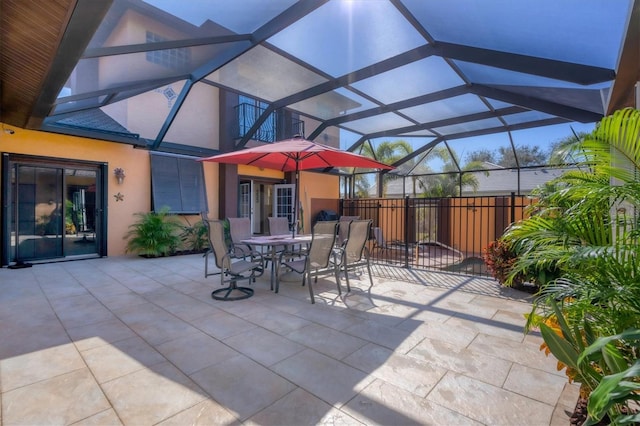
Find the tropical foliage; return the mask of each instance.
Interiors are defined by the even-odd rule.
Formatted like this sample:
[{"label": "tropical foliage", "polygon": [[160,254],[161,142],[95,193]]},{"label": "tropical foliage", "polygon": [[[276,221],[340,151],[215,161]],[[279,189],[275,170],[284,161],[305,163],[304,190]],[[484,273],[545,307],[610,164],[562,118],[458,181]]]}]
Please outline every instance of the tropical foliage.
[{"label": "tropical foliage", "polygon": [[[402,162],[402,169],[413,171],[406,178],[411,180],[407,191],[415,197],[450,197],[459,196],[462,188],[470,188],[475,191],[479,184],[477,178],[471,173],[463,173],[467,171],[474,171],[483,170],[483,163],[479,161],[470,161],[462,167],[457,154],[446,146],[432,150],[426,157],[419,160],[415,157]],[[387,164],[393,164],[413,154],[413,146],[404,140],[382,142],[374,148],[371,143],[363,144],[360,154],[370,157]],[[390,181],[404,178],[401,174],[388,173],[383,175],[382,181],[377,174],[375,184],[377,189],[382,184],[382,195],[387,196],[387,185]],[[356,179],[356,196],[365,197],[369,195],[370,185],[365,175],[359,175]],[[442,166],[442,171],[436,175],[427,165],[427,161],[435,158]]]},{"label": "tropical foliage", "polygon": [[468,162],[488,162],[506,168],[532,166],[540,165],[548,163],[548,156],[540,146],[521,145],[514,148],[510,146],[501,146],[495,151],[484,148],[468,153],[466,157]]},{"label": "tropical foliage", "polygon": [[168,208],[164,208],[157,212],[136,213],[138,221],[130,225],[129,229],[124,238],[127,239],[126,252],[133,252],[145,257],[153,257],[166,256],[175,252],[180,243],[180,238],[179,233],[181,229],[181,225],[176,216],[168,213]]},{"label": "tropical foliage", "polygon": [[515,275],[510,275],[517,258],[517,254],[508,243],[503,240],[497,240],[488,245],[483,252],[483,258],[488,270],[499,283],[506,286],[510,286],[519,287],[525,284],[530,279],[526,275],[522,273]]},{"label": "tropical foliage", "polygon": [[432,155],[439,159],[443,164],[441,174],[419,177],[419,184],[423,191],[422,197],[453,197],[460,196],[462,188],[469,188],[476,192],[479,186],[478,180],[474,174],[470,173],[463,173],[466,171],[477,171],[483,169],[483,163],[476,161],[467,162],[464,166],[460,166],[460,161],[457,154],[452,150],[446,147],[442,147],[433,150]]},{"label": "tropical foliage", "polygon": [[640,420],[629,405],[630,401],[638,398],[638,364],[640,317],[640,255],[638,214],[640,207],[640,111],[625,109],[603,119],[592,133],[572,144],[565,145],[563,155],[579,160],[579,166],[546,186],[537,194],[540,198],[529,218],[512,226],[501,239],[518,253],[507,280],[536,271],[554,271],[558,275],[543,285],[529,318],[528,329],[539,326],[547,348],[565,366],[570,377],[581,383],[583,393],[589,396],[589,424],[594,424],[607,414],[613,423],[623,424]]},{"label": "tropical foliage", "polygon": [[208,228],[200,221],[198,221],[192,225],[187,222],[187,225],[182,227],[182,232],[180,236],[183,250],[193,252],[201,252],[208,247]]},{"label": "tropical foliage", "polygon": [[[409,143],[403,140],[385,141],[379,144],[374,148],[370,142],[363,144],[360,154],[375,159],[380,162],[387,164],[392,164],[404,157],[412,153],[413,149]],[[360,197],[368,197],[369,185],[364,175],[359,175],[356,181],[357,195]],[[382,181],[382,194],[385,195],[386,191],[386,183],[390,180],[399,178],[400,177],[392,174],[386,174]],[[381,184],[379,174],[376,174],[376,189]]]}]

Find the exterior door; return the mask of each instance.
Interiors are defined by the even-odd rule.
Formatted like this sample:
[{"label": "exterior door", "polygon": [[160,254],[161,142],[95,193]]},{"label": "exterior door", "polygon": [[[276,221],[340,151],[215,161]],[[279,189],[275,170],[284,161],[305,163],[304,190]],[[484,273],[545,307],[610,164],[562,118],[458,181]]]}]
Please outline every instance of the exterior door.
[{"label": "exterior door", "polygon": [[252,184],[251,182],[245,182],[239,184],[239,210],[239,217],[246,218],[251,217],[252,207],[252,194],[251,190]]},{"label": "exterior door", "polygon": [[274,217],[287,217],[290,224],[294,222],[293,211],[295,184],[280,184],[274,185],[273,214]]},{"label": "exterior door", "polygon": [[240,217],[249,217],[251,221],[251,229],[253,234],[265,234],[268,229],[268,218],[273,210],[274,196],[274,184],[270,182],[252,180],[241,182],[239,188],[239,213]]},{"label": "exterior door", "polygon": [[7,201],[3,208],[4,222],[2,260],[3,265],[22,262],[83,256],[92,257],[106,255],[106,246],[103,233],[105,228],[106,216],[103,211],[104,184],[102,180],[104,165],[86,164],[49,164],[45,161],[11,160],[6,155],[3,159],[4,182],[10,183],[3,190],[3,196]]}]

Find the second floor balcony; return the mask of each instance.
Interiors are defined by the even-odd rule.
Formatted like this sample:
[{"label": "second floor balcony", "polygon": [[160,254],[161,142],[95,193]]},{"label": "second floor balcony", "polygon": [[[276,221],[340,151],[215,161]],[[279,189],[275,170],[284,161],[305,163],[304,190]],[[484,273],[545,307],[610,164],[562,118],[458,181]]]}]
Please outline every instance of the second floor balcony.
[{"label": "second floor balcony", "polygon": [[[289,138],[295,135],[304,135],[304,122],[293,117],[284,110],[280,109],[273,112],[265,119],[250,138],[251,139],[263,142],[274,142],[278,140]],[[265,112],[266,108],[254,104],[246,103],[241,103],[234,108],[236,119],[236,127],[234,130],[234,138],[239,139],[245,137],[252,128]]]}]

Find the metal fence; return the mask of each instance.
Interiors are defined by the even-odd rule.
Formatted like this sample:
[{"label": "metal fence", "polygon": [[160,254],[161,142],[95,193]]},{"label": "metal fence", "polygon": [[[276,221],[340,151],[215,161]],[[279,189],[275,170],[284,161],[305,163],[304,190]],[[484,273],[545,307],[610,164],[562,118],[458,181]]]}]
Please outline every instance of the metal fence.
[{"label": "metal fence", "polygon": [[373,229],[370,238],[370,248],[374,262],[394,264],[410,268],[438,270],[475,275],[489,275],[482,258],[483,251],[490,243],[500,237],[510,224],[525,217],[525,208],[533,202],[529,197],[512,194],[508,196],[461,197],[451,198],[405,198],[345,199],[340,202],[340,216],[355,216],[373,221]]}]

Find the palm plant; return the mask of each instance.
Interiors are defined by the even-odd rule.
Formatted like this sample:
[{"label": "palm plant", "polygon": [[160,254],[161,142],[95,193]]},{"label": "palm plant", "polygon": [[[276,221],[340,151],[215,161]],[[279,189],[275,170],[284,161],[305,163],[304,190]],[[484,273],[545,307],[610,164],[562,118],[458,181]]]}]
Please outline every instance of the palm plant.
[{"label": "palm plant", "polygon": [[[541,325],[545,342],[558,359],[566,354],[571,346],[579,353],[596,338],[615,335],[624,337],[616,340],[616,357],[630,367],[637,358],[637,348],[624,340],[625,330],[640,329],[640,247],[638,243],[639,230],[637,213],[640,206],[640,111],[625,109],[603,119],[592,133],[568,147],[573,157],[580,159],[581,167],[565,174],[538,193],[540,198],[531,217],[511,227],[503,238],[516,249],[518,256],[510,275],[515,276],[524,272],[554,270],[558,277],[544,285],[529,317],[527,328],[555,321],[566,324],[559,333],[551,333],[545,325]],[[599,372],[606,370],[598,360],[589,359],[586,364],[575,364],[584,387],[583,392],[589,393],[599,386],[602,375],[594,377],[586,373],[596,364]],[[617,400],[606,409],[613,422],[620,418],[625,400]],[[610,372],[616,374],[622,371],[619,361]],[[605,391],[600,390],[595,397],[602,398]],[[611,358],[612,349],[603,356]],[[594,419],[595,413],[588,413]]]},{"label": "palm plant", "polygon": [[460,195],[462,188],[469,187],[475,192],[479,186],[478,179],[471,173],[460,173],[472,170],[482,170],[484,165],[479,161],[470,161],[460,168],[460,161],[457,154],[452,150],[446,147],[442,147],[437,149],[433,150],[433,155],[443,162],[443,169],[441,174],[422,177],[419,183],[423,190],[423,196],[428,197],[454,197]]},{"label": "palm plant", "polygon": [[[385,141],[381,143],[375,148],[369,143],[363,145],[359,154],[373,158],[380,162],[387,164],[392,164],[413,152],[413,147],[407,142],[403,140],[398,140],[394,141]],[[390,174],[386,174],[381,183],[378,174],[376,174],[376,188],[379,188],[382,183],[382,191],[383,197],[386,193],[386,184],[389,180],[402,178],[401,176]],[[356,180],[356,187],[369,188],[368,184],[362,182],[363,179],[367,178],[360,174]]]},{"label": "palm plant", "polygon": [[131,225],[124,238],[127,239],[126,251],[136,253],[144,257],[153,257],[166,256],[175,252],[180,243],[180,238],[179,233],[181,225],[176,216],[168,213],[168,208],[164,208],[157,212],[135,213],[139,220]]}]

